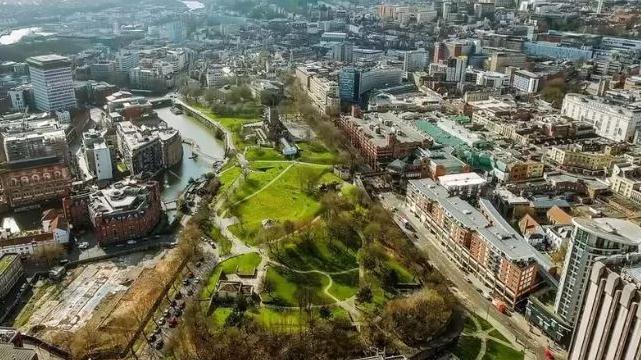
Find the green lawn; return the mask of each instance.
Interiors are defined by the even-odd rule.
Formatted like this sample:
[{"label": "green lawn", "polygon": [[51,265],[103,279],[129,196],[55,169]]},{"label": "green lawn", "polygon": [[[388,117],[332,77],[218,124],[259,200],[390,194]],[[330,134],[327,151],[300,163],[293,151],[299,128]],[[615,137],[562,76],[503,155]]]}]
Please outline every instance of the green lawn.
[{"label": "green lawn", "polygon": [[218,177],[221,183],[221,187],[219,191],[221,194],[228,189],[239,176],[241,176],[241,170],[239,166],[235,166],[227,169],[220,173]]},{"label": "green lawn", "polygon": [[458,344],[453,353],[462,360],[475,360],[480,350],[481,346],[481,339],[475,337],[465,336],[460,336]]},{"label": "green lawn", "polygon": [[356,256],[358,249],[350,248],[341,241],[337,240],[328,241],[325,237],[318,236],[310,241],[304,241],[296,239],[286,243],[281,242],[272,252],[271,257],[281,263],[298,270],[317,270],[329,272],[337,272],[352,269],[358,267],[357,257]]},{"label": "green lawn", "polygon": [[210,316],[210,319],[214,327],[222,327],[224,326],[227,319],[231,314],[233,312],[233,308],[229,307],[217,307],[214,311]]},{"label": "green lawn", "polygon": [[330,294],[341,300],[347,299],[353,296],[358,292],[359,286],[359,274],[358,270],[356,270],[343,274],[331,275],[333,283],[329,290]]},{"label": "green lawn", "polygon": [[523,360],[524,356],[521,352],[492,340],[488,339],[486,343],[486,352],[484,356],[483,355],[483,360]]},{"label": "green lawn", "polygon": [[493,328],[493,327],[486,319],[479,316],[475,314],[473,314],[473,315],[479,323],[482,331],[485,331]]},{"label": "green lawn", "polygon": [[331,165],[336,163],[337,159],[337,155],[333,153],[324,146],[321,142],[315,141],[310,141],[312,142],[297,143],[299,150],[299,156],[298,160],[302,162],[307,162],[319,164],[324,164]]},{"label": "green lawn", "polygon": [[319,305],[330,304],[334,301],[326,295],[323,291],[330,281],[326,276],[316,273],[297,273],[281,267],[270,267],[266,274],[267,280],[271,283],[273,288],[271,294],[266,292],[261,295],[263,302],[281,306],[299,306],[299,298],[303,295],[307,296],[312,304]]},{"label": "green lawn", "polygon": [[[311,176],[320,177],[320,183],[326,183],[339,180],[327,168],[297,164],[286,171],[282,176],[263,191],[249,199],[235,205],[231,210],[232,214],[237,216],[241,222],[228,228],[239,238],[249,243],[253,242],[265,219],[280,221],[288,220],[301,221],[312,219],[320,209],[319,202],[311,196],[303,192],[305,178]],[[234,199],[242,199],[256,192],[281,173],[290,164],[282,164],[267,168],[263,172],[254,172],[248,176],[247,181],[235,192]]]},{"label": "green lawn", "polygon": [[260,324],[267,328],[284,332],[289,332],[298,330],[303,322],[301,318],[301,313],[297,310],[280,310],[263,307],[248,312],[249,315],[254,317]]},{"label": "green lawn", "polygon": [[492,329],[488,334],[490,336],[499,340],[501,340],[508,343],[510,342],[503,334],[496,329]]},{"label": "green lawn", "polygon": [[228,259],[217,265],[214,269],[203,290],[203,297],[209,298],[214,291],[220,277],[223,272],[227,274],[237,273],[240,274],[253,274],[256,267],[260,264],[261,258],[258,253],[248,253]]},{"label": "green lawn", "polygon": [[245,156],[248,161],[277,161],[286,160],[282,154],[277,150],[273,148],[263,147],[251,147],[246,151]]},{"label": "green lawn", "polygon": [[478,330],[475,323],[474,322],[470,316],[467,316],[464,323],[464,333],[472,334],[477,332]]}]

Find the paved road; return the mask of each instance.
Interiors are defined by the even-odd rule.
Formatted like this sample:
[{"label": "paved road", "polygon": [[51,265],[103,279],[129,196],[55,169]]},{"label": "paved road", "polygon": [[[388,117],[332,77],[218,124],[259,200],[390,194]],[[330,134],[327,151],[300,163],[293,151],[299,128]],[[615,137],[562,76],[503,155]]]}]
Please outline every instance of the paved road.
[{"label": "paved road", "polygon": [[395,220],[403,230],[404,228],[400,220],[400,216],[406,218],[414,228],[420,230],[409,236],[417,245],[428,253],[431,261],[438,269],[444,275],[453,283],[458,291],[453,292],[468,309],[491,322],[500,331],[506,334],[512,334],[513,338],[509,339],[520,349],[526,351],[526,359],[544,359],[544,351],[550,342],[548,338],[541,335],[539,330],[529,326],[526,320],[519,314],[515,313],[509,317],[498,312],[477,290],[472,284],[468,283],[463,272],[459,270],[440,247],[438,241],[406,207],[404,199],[392,193],[387,193],[382,195],[381,201],[384,207],[391,210],[396,208],[399,216],[395,215]]}]

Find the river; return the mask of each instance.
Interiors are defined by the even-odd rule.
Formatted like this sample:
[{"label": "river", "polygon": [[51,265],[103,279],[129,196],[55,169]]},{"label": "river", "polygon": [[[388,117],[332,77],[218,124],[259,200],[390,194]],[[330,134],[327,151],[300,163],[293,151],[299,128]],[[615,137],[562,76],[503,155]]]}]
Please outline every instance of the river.
[{"label": "river", "polygon": [[[170,126],[176,129],[180,132],[183,139],[190,139],[200,146],[200,152],[214,158],[223,159],[225,155],[224,144],[222,140],[216,138],[213,132],[194,119],[183,115],[177,115],[171,112],[169,107],[156,109],[159,118],[163,120]],[[165,186],[162,196],[165,201],[175,200],[188,184],[190,178],[196,178],[212,170],[211,162],[202,156],[195,160],[189,158],[192,154],[190,145],[183,144],[184,155],[182,163],[170,169],[164,173],[162,180]]]}]

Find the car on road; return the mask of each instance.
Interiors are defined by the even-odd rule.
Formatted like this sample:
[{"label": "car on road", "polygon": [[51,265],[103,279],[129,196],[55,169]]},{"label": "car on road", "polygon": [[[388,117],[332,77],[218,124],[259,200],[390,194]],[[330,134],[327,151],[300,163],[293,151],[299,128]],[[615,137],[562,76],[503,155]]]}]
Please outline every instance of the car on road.
[{"label": "car on road", "polygon": [[161,326],[165,324],[165,319],[166,318],[162,317],[160,318],[156,321],[157,325]]},{"label": "car on road", "polygon": [[175,328],[177,326],[178,322],[177,318],[172,316],[168,321],[168,326],[171,328]]},{"label": "car on road", "polygon": [[176,308],[174,311],[174,316],[179,317],[182,315],[182,310],[180,308]]},{"label": "car on road", "polygon": [[189,279],[183,279],[182,284],[185,286],[189,285],[190,283]]},{"label": "car on road", "polygon": [[78,248],[82,250],[88,249],[89,247],[89,243],[87,242],[82,242],[78,244]]},{"label": "car on road", "polygon": [[133,245],[137,243],[137,241],[133,240],[128,240],[127,243],[127,245]]}]

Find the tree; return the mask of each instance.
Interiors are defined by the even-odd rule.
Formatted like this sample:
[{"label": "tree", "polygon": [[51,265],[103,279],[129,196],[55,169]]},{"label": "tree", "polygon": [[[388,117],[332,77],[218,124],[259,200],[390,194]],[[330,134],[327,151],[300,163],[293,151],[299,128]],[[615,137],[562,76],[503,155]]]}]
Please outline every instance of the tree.
[{"label": "tree", "polygon": [[568,244],[567,243],[563,243],[559,248],[551,253],[550,256],[554,264],[558,266],[560,271],[564,263],[568,248]]},{"label": "tree", "polygon": [[356,296],[356,300],[361,303],[370,303],[373,299],[373,294],[371,289],[369,285],[364,285],[366,286],[361,287],[358,292]]},{"label": "tree", "polygon": [[320,317],[324,319],[329,319],[332,315],[331,309],[327,306],[321,306],[321,308],[319,310]]},{"label": "tree", "polygon": [[401,298],[390,301],[386,306],[382,315],[382,324],[388,331],[397,335],[402,341],[411,346],[420,346],[442,332],[448,323],[452,314],[453,302],[451,295],[446,297],[443,293],[433,289],[427,289],[412,295],[406,298]]}]

